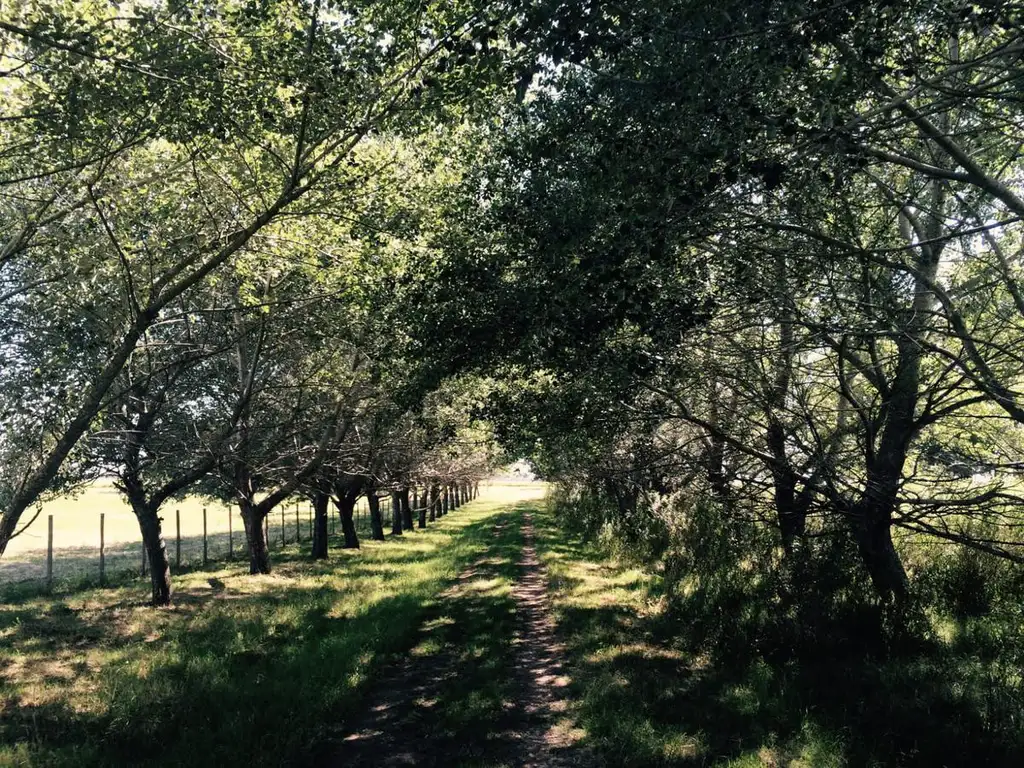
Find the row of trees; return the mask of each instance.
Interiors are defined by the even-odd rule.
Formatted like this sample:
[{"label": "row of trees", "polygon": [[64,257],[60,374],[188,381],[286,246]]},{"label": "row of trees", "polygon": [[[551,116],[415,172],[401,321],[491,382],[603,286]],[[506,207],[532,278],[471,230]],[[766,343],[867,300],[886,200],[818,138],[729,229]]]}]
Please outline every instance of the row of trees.
[{"label": "row of trees", "polygon": [[[740,563],[785,573],[797,596],[815,589],[806,559],[831,558],[849,542],[880,601],[903,607],[914,591],[897,541],[937,540],[1016,563],[1024,562],[1020,481],[1024,427],[1024,271],[1020,85],[1024,82],[1024,40],[1019,3],[1005,2],[719,3],[714,7],[682,1],[609,8],[583,3],[567,22],[578,40],[498,133],[483,135],[492,153],[469,175],[466,210],[466,224],[495,234],[482,247],[453,258],[451,269],[471,270],[482,303],[511,331],[486,350],[517,384],[500,391],[493,411],[504,437],[589,508],[594,521],[649,542],[661,553],[684,546],[678,535],[710,500],[728,522],[713,532]],[[749,523],[777,545],[759,561],[737,532]],[[853,569],[845,574],[843,589],[861,580]]]},{"label": "row of trees", "polygon": [[[742,558],[741,521],[777,544],[761,564],[811,590],[805,561],[833,557],[836,542],[850,544],[881,601],[902,606],[913,592],[895,530],[1020,562],[1018,477],[1024,400],[1021,134],[1022,16],[1017,2],[853,0],[820,6],[803,0],[633,3],[628,8],[582,0],[534,0],[529,3],[282,2],[94,6],[25,2],[3,18],[0,60],[6,111],[0,125],[0,346],[4,350],[0,479],[0,554],[38,497],[113,465],[135,509],[157,510],[163,500],[192,486],[239,502],[254,541],[266,510],[295,492],[349,497],[358,483],[444,485],[477,477],[454,471],[489,440],[473,419],[487,398],[502,439],[577,494],[599,499],[608,521],[669,547],[708,498],[733,522],[715,534]],[[257,544],[252,567],[266,567]]]},{"label": "row of trees", "polygon": [[327,498],[338,504],[348,546],[357,546],[350,515],[356,497],[425,486],[433,513],[446,497],[462,499],[495,459],[489,432],[463,405],[479,383],[452,379],[444,347],[432,354],[415,346],[408,330],[419,322],[407,296],[419,260],[430,263],[424,235],[438,214],[437,196],[457,171],[444,162],[443,141],[487,85],[506,81],[513,57],[491,51],[496,28],[515,19],[507,9],[483,3],[359,3],[312,2],[134,3],[15,3],[0,12],[0,357],[0,551],[32,521],[35,503],[103,474],[112,475],[137,516],[152,567],[154,603],[168,602],[171,584],[159,513],[166,500],[189,492],[218,497],[241,507],[254,574],[270,571],[262,520],[286,498],[305,493],[318,509],[314,555],[326,556]]}]

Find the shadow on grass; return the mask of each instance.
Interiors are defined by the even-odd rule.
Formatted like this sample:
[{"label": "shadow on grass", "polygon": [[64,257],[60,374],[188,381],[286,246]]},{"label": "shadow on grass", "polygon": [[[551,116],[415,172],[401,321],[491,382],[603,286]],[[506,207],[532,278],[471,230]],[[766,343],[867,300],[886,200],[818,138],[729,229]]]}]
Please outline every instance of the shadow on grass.
[{"label": "shadow on grass", "polygon": [[722,765],[876,765],[933,766],[1024,765],[1024,737],[1019,723],[1024,707],[1020,670],[1005,662],[986,663],[967,648],[936,648],[915,655],[883,660],[848,655],[842,658],[773,663],[753,653],[746,658],[726,660],[697,648],[684,624],[671,622],[655,606],[658,582],[629,567],[607,562],[595,548],[569,541],[546,513],[536,515],[543,557],[549,564],[560,633],[567,644],[580,722],[587,729],[589,743],[608,763],[617,766]]},{"label": "shadow on grass", "polygon": [[[334,552],[330,562],[311,562],[294,546],[277,553],[274,576],[251,577],[238,562],[221,570],[179,574],[175,606],[164,610],[144,607],[145,584],[134,582],[104,590],[87,590],[59,599],[29,595],[0,606],[0,764],[96,765],[151,764],[176,765],[276,765],[309,763],[338,720],[350,719],[362,708],[368,679],[406,653],[422,621],[436,608],[438,593],[474,560],[493,555],[491,535],[498,508],[481,502],[443,519],[439,525],[381,544],[366,544],[362,550]],[[442,707],[454,718],[456,705]],[[500,611],[489,603],[479,609]]]}]

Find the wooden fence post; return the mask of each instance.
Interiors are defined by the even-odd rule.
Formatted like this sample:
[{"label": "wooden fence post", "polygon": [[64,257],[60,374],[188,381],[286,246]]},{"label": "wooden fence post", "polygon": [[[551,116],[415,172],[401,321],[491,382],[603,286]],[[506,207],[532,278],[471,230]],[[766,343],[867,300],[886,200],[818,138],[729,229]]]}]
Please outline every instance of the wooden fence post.
[{"label": "wooden fence post", "polygon": [[100,559],[99,578],[100,586],[105,586],[105,513],[100,513]]},{"label": "wooden fence post", "polygon": [[207,526],[207,510],[205,506],[202,508],[203,526],[203,566],[206,567],[208,563],[208,549]]},{"label": "wooden fence post", "polygon": [[53,515],[48,515],[48,533],[47,556],[47,591],[51,591],[53,584]]},{"label": "wooden fence post", "polygon": [[181,531],[180,508],[175,510],[176,512],[176,568],[180,570],[181,564]]}]

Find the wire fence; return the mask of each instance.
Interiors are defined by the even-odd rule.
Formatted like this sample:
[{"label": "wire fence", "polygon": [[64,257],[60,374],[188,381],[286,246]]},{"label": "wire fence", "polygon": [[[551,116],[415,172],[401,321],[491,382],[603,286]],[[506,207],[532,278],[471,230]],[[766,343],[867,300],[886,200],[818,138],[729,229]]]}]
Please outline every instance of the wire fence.
[{"label": "wire fence", "polygon": [[[79,539],[93,538],[96,543],[90,545],[55,547],[54,514],[46,516],[46,547],[9,556],[0,562],[0,593],[6,587],[53,589],[57,587],[87,583],[104,584],[147,576],[149,567],[141,535],[136,526],[135,537],[127,536],[122,514],[115,525],[110,525],[114,516],[101,512],[90,515],[89,523],[78,523]],[[193,505],[168,509],[162,513],[162,530],[171,567],[178,571],[206,567],[211,564],[249,559],[244,525],[237,508],[210,505],[199,508]],[[305,500],[293,499],[272,510],[264,519],[264,530],[270,552],[294,545],[312,544],[314,517],[312,504]],[[365,497],[357,502],[353,518],[359,538],[368,538],[371,533],[368,503]],[[341,534],[341,521],[335,508],[328,510],[328,534],[334,537]],[[380,497],[380,509],[386,531],[390,529],[391,497]],[[96,526],[91,534],[87,529],[92,522]]]}]

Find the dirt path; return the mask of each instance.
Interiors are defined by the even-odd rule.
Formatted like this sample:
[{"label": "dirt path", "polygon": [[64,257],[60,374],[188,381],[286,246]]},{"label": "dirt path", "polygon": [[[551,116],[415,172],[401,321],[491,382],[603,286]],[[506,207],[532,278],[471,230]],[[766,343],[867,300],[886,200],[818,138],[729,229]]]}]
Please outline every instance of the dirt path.
[{"label": "dirt path", "polygon": [[530,511],[523,514],[524,543],[520,562],[521,574],[513,592],[516,601],[519,624],[515,641],[517,667],[522,698],[520,702],[531,722],[531,727],[523,736],[521,747],[522,767],[529,768],[544,766],[583,766],[591,763],[578,745],[582,732],[563,719],[568,707],[568,689],[569,679],[565,673],[564,648],[557,640],[555,626],[548,601],[546,572],[539,560],[534,544],[534,531]]},{"label": "dirt path", "polygon": [[[365,715],[349,729],[328,758],[317,764],[344,766],[446,766],[564,767],[593,765],[586,752],[577,744],[582,733],[564,721],[568,680],[563,671],[563,649],[558,643],[547,599],[545,574],[536,552],[529,510],[520,513],[522,548],[497,548],[467,569],[432,608],[420,630],[415,648],[376,683]],[[496,525],[493,536],[500,538],[512,522],[508,517]],[[416,652],[419,647],[439,647],[438,652],[425,656]]]}]

